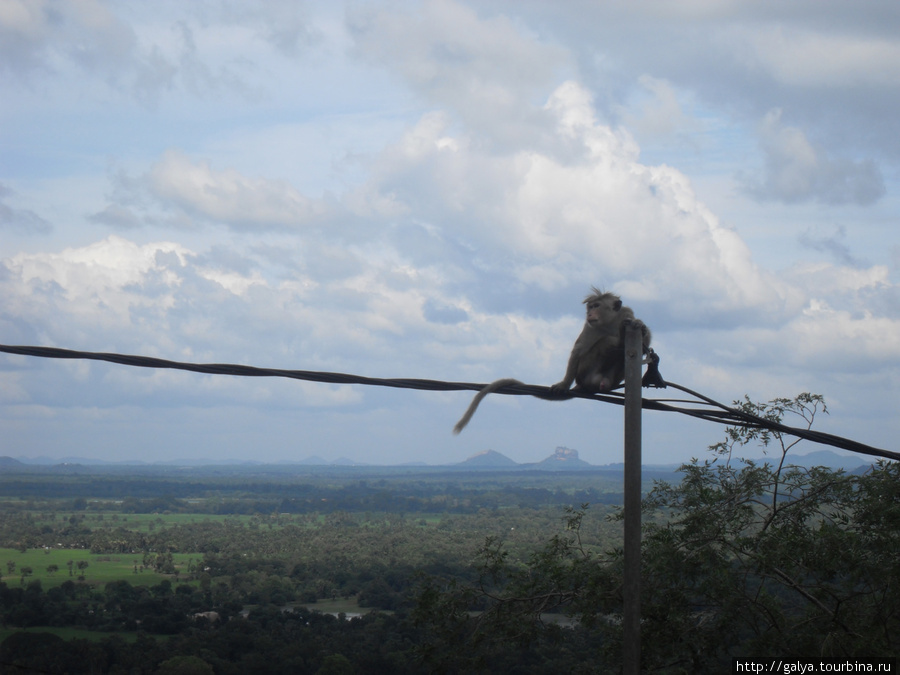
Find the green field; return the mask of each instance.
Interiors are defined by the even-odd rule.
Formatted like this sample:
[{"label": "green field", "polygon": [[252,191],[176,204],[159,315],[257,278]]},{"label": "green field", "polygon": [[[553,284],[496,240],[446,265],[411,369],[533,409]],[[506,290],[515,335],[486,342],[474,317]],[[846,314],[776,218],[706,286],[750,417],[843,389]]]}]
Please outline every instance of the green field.
[{"label": "green field", "polygon": [[[165,579],[187,578],[189,561],[200,562],[202,554],[173,553],[173,559],[178,575],[160,574],[146,567],[141,573],[142,554],[94,554],[82,549],[30,549],[23,552],[10,548],[0,548],[0,580],[12,587],[23,583],[22,568],[31,568],[32,573],[24,578],[24,585],[39,579],[44,589],[55,587],[69,580],[80,582],[79,578],[83,571],[84,583],[96,585],[124,579],[133,585],[154,585]],[[8,562],[15,563],[14,573],[9,574]],[[81,571],[78,567],[79,560],[89,565]],[[47,569],[54,564],[59,569],[53,573]],[[68,564],[72,560],[71,575]],[[139,571],[135,574],[135,565]]]},{"label": "green field", "polygon": [[254,516],[202,514],[203,513],[153,513],[149,514],[95,513],[88,511],[84,514],[86,520],[94,527],[102,526],[111,527],[123,526],[130,530],[147,532],[157,527],[192,524],[202,522],[222,522],[226,521],[249,522]]},{"label": "green field", "polygon": [[[81,518],[93,528],[110,528],[123,527],[131,531],[147,532],[153,531],[156,527],[166,527],[176,525],[186,525],[203,522],[223,522],[228,521],[246,523],[255,518],[259,520],[259,516],[206,514],[202,513],[139,513],[101,512],[88,510],[77,513],[76,517]],[[75,515],[67,511],[48,513],[44,510],[24,509],[19,507],[18,512],[30,514],[38,524],[53,524]],[[5,499],[1,502],[6,506],[15,503]]]}]

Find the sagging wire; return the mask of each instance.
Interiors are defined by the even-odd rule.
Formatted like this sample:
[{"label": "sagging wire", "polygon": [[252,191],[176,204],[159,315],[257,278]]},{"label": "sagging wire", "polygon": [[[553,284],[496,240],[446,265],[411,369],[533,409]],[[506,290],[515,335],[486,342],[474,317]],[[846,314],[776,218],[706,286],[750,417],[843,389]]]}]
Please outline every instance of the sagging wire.
[{"label": "sagging wire", "polygon": [[[233,364],[202,364],[174,361],[152,357],[72,350],[49,347],[0,345],[0,352],[44,358],[94,360],[136,367],[182,370],[206,374],[251,377],[278,377],[334,384],[352,384],[435,391],[479,391],[485,387],[486,383],[450,382],[437,380],[406,378],[374,378],[342,373],[266,368]],[[663,380],[658,371],[659,356],[651,351],[648,361],[648,370],[643,379],[643,386],[659,388],[672,387],[692,396],[697,401],[642,398],[642,409],[678,413],[707,421],[726,425],[768,430],[867,455],[900,461],[900,453],[880,449],[832,434],[784,425],[723,404],[681,385]],[[500,388],[494,393],[510,395],[530,395],[541,399],[558,401],[574,398],[588,399],[624,406],[624,396],[616,391],[600,394],[572,390],[563,395],[552,394],[548,386],[524,384],[515,384]],[[709,408],[694,407],[705,403]]]}]

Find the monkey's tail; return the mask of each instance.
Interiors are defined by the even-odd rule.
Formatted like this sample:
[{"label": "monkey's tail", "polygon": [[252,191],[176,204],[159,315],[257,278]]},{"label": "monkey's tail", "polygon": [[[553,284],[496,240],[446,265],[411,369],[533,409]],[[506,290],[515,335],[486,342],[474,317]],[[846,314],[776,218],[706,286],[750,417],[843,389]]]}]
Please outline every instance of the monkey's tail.
[{"label": "monkey's tail", "polygon": [[519,385],[523,384],[521,381],[510,378],[505,378],[494,381],[478,392],[476,394],[466,412],[454,427],[453,433],[458,434],[464,429],[471,419],[476,411],[481,401],[489,394],[509,385]]}]

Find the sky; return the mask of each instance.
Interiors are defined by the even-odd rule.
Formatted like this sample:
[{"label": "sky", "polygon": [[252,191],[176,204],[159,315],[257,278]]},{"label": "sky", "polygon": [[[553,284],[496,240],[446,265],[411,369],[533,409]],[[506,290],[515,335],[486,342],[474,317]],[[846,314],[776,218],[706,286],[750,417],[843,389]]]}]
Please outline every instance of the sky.
[{"label": "sky", "polygon": [[[820,393],[830,412],[814,428],[896,452],[900,425],[900,3],[827,0],[466,1],[382,2],[0,0],[0,343],[143,355],[175,360],[471,382],[509,377],[547,386],[562,378],[569,351],[583,324],[583,299],[593,285],[617,293],[651,329],[664,378],[725,403]],[[291,462],[313,456],[376,464],[453,464],[490,448],[522,463],[542,460],[562,445],[592,464],[622,462],[622,407],[580,400],[561,402],[497,395],[488,398],[459,437],[450,431],[470,401],[471,392],[430,392],[142,369],[104,363],[0,355],[0,455],[150,462],[184,460]],[[657,464],[699,457],[724,436],[722,426],[671,413],[643,414],[643,460]],[[648,398],[684,398],[678,391],[647,389]]]}]

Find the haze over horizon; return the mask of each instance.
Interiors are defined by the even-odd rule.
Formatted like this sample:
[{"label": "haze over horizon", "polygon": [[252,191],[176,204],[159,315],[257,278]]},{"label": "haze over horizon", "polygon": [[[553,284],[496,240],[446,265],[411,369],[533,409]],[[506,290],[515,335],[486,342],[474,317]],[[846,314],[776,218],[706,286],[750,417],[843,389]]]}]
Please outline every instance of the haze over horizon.
[{"label": "haze over horizon", "polygon": [[[814,428],[896,452],[900,394],[900,117],[900,5],[891,0],[766,2],[543,3],[532,0],[395,2],[179,2],[6,0],[0,14],[0,343],[146,355],[175,360],[471,382],[510,377],[541,385],[558,381],[583,320],[581,300],[593,284],[617,292],[652,329],[663,376],[725,403],[819,393],[832,414],[818,417]],[[492,395],[458,438],[450,430],[471,399],[471,392],[429,392],[141,369],[102,363],[0,355],[0,455],[162,461],[183,457],[284,461],[316,455],[375,464],[455,463],[489,447],[519,463],[538,462],[561,445],[595,466],[622,461],[621,407]],[[645,463],[681,462],[723,438],[720,426],[667,413],[644,414],[643,453]],[[644,390],[647,397],[679,397],[675,391]],[[802,454],[826,448],[803,442]]]},{"label": "haze over horizon", "polygon": [[[460,461],[436,464],[420,461],[392,464],[357,462],[343,457],[328,461],[318,456],[272,462],[257,460],[229,460],[225,458],[200,460],[188,458],[174,458],[167,461],[147,462],[136,460],[95,460],[79,457],[12,457],[0,455],[0,469],[29,471],[31,467],[65,467],[70,466],[126,469],[131,466],[139,470],[158,468],[195,468],[214,467],[218,470],[227,467],[246,467],[251,471],[258,467],[266,470],[276,467],[293,471],[308,469],[315,473],[322,469],[334,469],[351,472],[343,475],[353,475],[353,470],[358,468],[363,476],[370,468],[382,475],[385,470],[397,469],[403,472],[458,470],[486,470],[503,472],[527,469],[576,472],[588,467],[602,471],[621,471],[625,468],[622,459],[604,464],[592,464],[584,461],[576,450],[558,446],[554,451],[536,462],[519,463],[494,450],[480,451]],[[824,466],[834,469],[854,470],[872,465],[879,458],[830,448],[788,453],[788,464],[807,466]],[[706,458],[684,459],[678,462],[656,463],[641,462],[650,472],[660,470],[673,471],[681,465],[696,460],[702,463]],[[780,462],[781,454],[777,452],[755,457],[749,454],[735,455],[735,460],[739,462],[748,459],[761,463],[766,462],[773,464]]]}]

